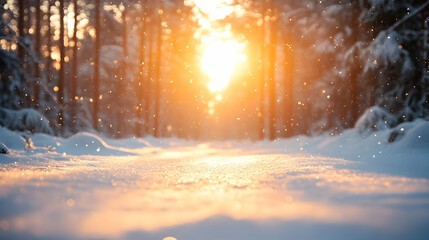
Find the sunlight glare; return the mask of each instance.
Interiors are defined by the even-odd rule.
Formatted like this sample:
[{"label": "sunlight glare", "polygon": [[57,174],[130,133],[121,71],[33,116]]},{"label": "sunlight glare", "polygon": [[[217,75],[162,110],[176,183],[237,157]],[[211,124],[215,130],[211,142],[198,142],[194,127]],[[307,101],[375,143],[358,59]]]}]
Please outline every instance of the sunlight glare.
[{"label": "sunlight glare", "polygon": [[[192,6],[192,5],[196,6],[197,9],[193,9],[200,14],[202,14],[209,18],[210,21],[213,21],[223,19],[229,15],[234,12],[233,0],[185,0],[185,5]],[[201,16],[197,17],[201,19]]]},{"label": "sunlight glare", "polygon": [[211,78],[208,84],[209,90],[213,92],[219,91],[227,87],[238,63],[240,63],[246,60],[246,55],[242,53],[244,46],[243,44],[233,40],[227,40],[215,39],[207,44],[203,53],[201,64],[202,68]]},{"label": "sunlight glare", "polygon": [[233,36],[230,24],[222,25],[217,24],[219,20],[224,19],[242,8],[233,0],[184,0],[185,5],[193,7],[194,17],[195,21],[199,24],[199,28],[193,36],[201,41],[201,68],[209,77],[209,81],[207,85],[208,89],[212,92],[217,92],[222,90],[228,86],[231,78],[237,69],[237,65],[245,61],[247,57],[244,53],[244,44],[236,40]]}]

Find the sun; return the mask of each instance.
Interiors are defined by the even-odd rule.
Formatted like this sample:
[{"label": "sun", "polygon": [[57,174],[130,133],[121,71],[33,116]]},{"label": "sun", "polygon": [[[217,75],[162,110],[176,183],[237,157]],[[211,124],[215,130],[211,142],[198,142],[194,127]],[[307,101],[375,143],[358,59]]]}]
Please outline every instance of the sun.
[{"label": "sun", "polygon": [[219,20],[225,19],[226,17],[244,11],[235,0],[184,0],[185,5],[192,7],[194,15],[194,20],[198,23],[199,28],[193,36],[201,41],[200,50],[201,56],[201,68],[208,76],[207,88],[212,92],[218,92],[224,90],[229,84],[234,74],[239,70],[239,66],[245,61],[247,57],[244,53],[244,43],[237,40],[232,33],[230,24],[219,24]]},{"label": "sun", "polygon": [[216,92],[222,90],[228,86],[232,76],[239,64],[245,62],[247,57],[243,52],[244,48],[244,44],[239,42],[232,39],[227,40],[219,39],[213,39],[205,45],[201,61],[201,66],[204,72],[207,73],[210,78],[208,83],[208,87],[211,92]]}]

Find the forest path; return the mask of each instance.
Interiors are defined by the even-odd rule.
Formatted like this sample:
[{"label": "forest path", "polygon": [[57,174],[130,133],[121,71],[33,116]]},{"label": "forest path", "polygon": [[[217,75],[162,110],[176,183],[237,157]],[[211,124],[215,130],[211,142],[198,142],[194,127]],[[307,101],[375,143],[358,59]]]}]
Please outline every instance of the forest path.
[{"label": "forest path", "polygon": [[274,153],[267,150],[253,150],[202,144],[191,146],[141,149],[139,154],[134,156],[66,156],[56,153],[42,152],[29,154],[19,153],[12,157],[17,162],[0,164],[0,239],[161,239],[170,236],[180,239],[410,239],[422,239],[429,236],[429,180],[425,178],[397,174],[393,175],[364,170],[366,163],[314,156],[306,154],[294,155]]}]

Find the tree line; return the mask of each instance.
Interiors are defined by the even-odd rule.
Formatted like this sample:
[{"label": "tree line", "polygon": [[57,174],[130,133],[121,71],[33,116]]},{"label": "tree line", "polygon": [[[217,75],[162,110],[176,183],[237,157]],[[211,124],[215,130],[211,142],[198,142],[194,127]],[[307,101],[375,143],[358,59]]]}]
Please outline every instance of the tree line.
[{"label": "tree line", "polygon": [[287,1],[265,0],[245,1],[246,15],[232,16],[219,20],[219,24],[230,24],[233,33],[246,41],[248,58],[246,71],[236,75],[220,98],[205,87],[205,75],[199,66],[200,42],[194,36],[198,25],[193,19],[193,9],[179,0],[150,1],[56,0],[1,1],[1,82],[0,107],[10,109],[35,108],[47,118],[52,128],[60,135],[69,135],[75,132],[93,129],[114,137],[141,136],[196,138],[231,138],[272,139],[325,132],[336,134],[355,125],[360,116],[376,106],[384,111],[377,113],[374,122],[381,120],[391,127],[401,122],[428,117],[428,101],[427,58],[425,44],[428,10],[425,1],[417,0],[402,2],[384,1]]}]

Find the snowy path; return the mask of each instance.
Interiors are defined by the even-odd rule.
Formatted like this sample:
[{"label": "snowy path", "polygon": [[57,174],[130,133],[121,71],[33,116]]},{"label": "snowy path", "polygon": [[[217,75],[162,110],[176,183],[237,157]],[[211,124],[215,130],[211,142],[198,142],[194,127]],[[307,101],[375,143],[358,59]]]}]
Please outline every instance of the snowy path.
[{"label": "snowy path", "polygon": [[409,177],[405,168],[394,175],[373,172],[369,163],[311,156],[310,154],[294,155],[279,154],[268,150],[248,150],[232,147],[215,147],[205,144],[191,146],[142,149],[136,156],[65,156],[56,153],[36,152],[17,152],[0,166],[0,239],[161,239],[171,236],[180,240],[203,239],[427,239],[429,232],[429,177]]}]

